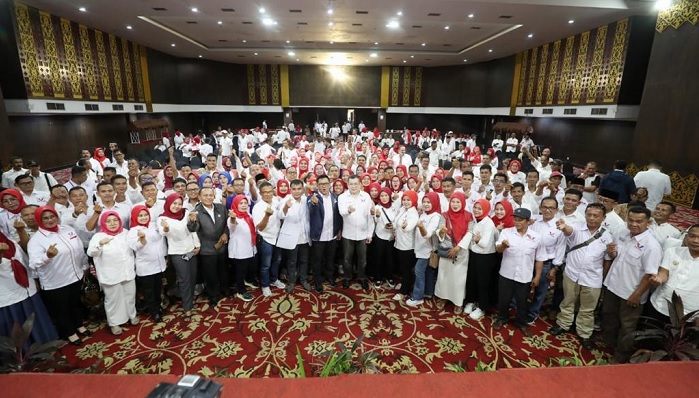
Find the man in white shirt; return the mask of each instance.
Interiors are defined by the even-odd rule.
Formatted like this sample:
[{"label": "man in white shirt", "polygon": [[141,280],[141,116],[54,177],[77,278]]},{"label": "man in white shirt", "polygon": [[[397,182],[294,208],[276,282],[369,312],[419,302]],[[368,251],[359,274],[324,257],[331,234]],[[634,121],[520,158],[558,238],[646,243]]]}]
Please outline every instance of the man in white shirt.
[{"label": "man in white shirt", "polygon": [[492,140],[491,145],[494,150],[495,150],[496,154],[502,151],[504,143],[504,142],[501,137],[501,134],[496,134],[496,138]]},{"label": "man in white shirt", "polygon": [[528,226],[531,216],[531,212],[523,207],[514,211],[514,227],[504,229],[500,234],[496,244],[496,251],[503,254],[499,275],[498,302],[498,316],[492,327],[496,330],[500,330],[509,320],[509,308],[514,298],[517,309],[515,324],[526,338],[531,335],[527,325],[527,297],[531,289],[537,287],[541,282],[543,262],[548,260],[541,236]]},{"label": "man in white shirt", "polygon": [[[565,233],[567,246],[566,263],[563,278],[563,286],[564,296],[555,325],[549,329],[549,333],[556,336],[569,331],[575,318],[576,324],[576,331],[581,340],[582,347],[591,351],[594,347],[591,338],[594,327],[594,311],[597,305],[603,284],[603,278],[607,273],[612,261],[610,254],[614,249],[612,245],[614,241],[610,233],[603,229],[601,225],[605,216],[605,207],[598,203],[593,203],[588,206],[585,215],[586,222],[573,225],[568,225],[564,219],[557,220],[557,228]],[[575,308],[579,308],[576,317]]]},{"label": "man in white shirt", "polygon": [[597,202],[602,204],[605,208],[606,212],[605,219],[603,222],[602,227],[609,231],[615,241],[626,231],[627,227],[624,221],[614,210],[614,208],[617,204],[618,192],[606,189],[602,189],[597,196]]},{"label": "man in white shirt", "polygon": [[439,161],[442,156],[441,150],[438,148],[437,141],[433,140],[430,147],[424,151],[429,155],[429,166],[434,169],[437,169],[439,166]]},{"label": "man in white shirt", "polygon": [[617,239],[610,254],[613,262],[604,282],[606,289],[602,307],[602,326],[606,346],[615,348],[612,362],[621,363],[626,362],[633,352],[633,340],[627,336],[636,330],[637,322],[642,313],[644,304],[648,299],[651,278],[657,274],[663,255],[661,245],[648,228],[651,221],[651,211],[641,207],[631,207],[627,216],[628,228]]},{"label": "man in white shirt", "polygon": [[13,188],[15,185],[15,178],[20,175],[27,174],[28,170],[23,168],[23,161],[22,157],[17,156],[10,159],[13,168],[9,170],[2,173],[2,187],[7,188]]},{"label": "man in white shirt", "polygon": [[406,148],[403,144],[399,148],[399,152],[397,153],[393,152],[393,154],[391,158],[394,162],[394,166],[403,165],[408,166],[412,164],[413,164],[412,159],[410,155],[406,153]]},{"label": "man in white shirt", "polygon": [[272,295],[270,285],[283,290],[287,286],[278,279],[279,268],[281,261],[281,250],[276,245],[280,227],[280,221],[274,210],[279,206],[279,199],[274,195],[275,189],[269,182],[264,182],[259,186],[260,195],[262,200],[253,207],[252,212],[252,219],[262,240],[258,245],[260,262],[260,279],[264,296],[268,297]]},{"label": "man in white shirt", "polygon": [[338,123],[334,123],[333,127],[331,127],[329,132],[330,138],[334,140],[338,138],[340,134],[341,131],[338,125]]},{"label": "man in white shirt", "polygon": [[530,137],[528,133],[524,133],[522,139],[520,143],[520,150],[525,150],[530,151],[534,144],[533,140]]},{"label": "man in white shirt", "polygon": [[681,232],[667,221],[675,213],[676,207],[673,203],[665,201],[661,201],[652,211],[653,220],[651,220],[650,230],[662,245],[663,249],[674,246],[681,246],[681,242],[679,240],[681,236]]},{"label": "man in white shirt", "polygon": [[34,179],[30,175],[26,174],[17,176],[15,180],[15,187],[21,192],[25,202],[29,205],[34,205],[43,206],[47,204],[50,199],[50,192],[38,191],[34,189]]},{"label": "man in white shirt", "polygon": [[277,211],[278,218],[283,221],[277,242],[277,246],[284,250],[287,260],[288,283],[286,287],[286,293],[291,294],[298,279],[305,290],[310,291],[311,286],[308,280],[309,240],[309,229],[307,208],[303,182],[299,180],[293,180],[290,184],[291,195],[287,195],[279,204]]},{"label": "man in white shirt", "polygon": [[40,167],[39,163],[33,160],[29,160],[27,166],[29,170],[29,174],[34,180],[34,186],[35,190],[39,191],[50,192],[51,187],[58,184],[55,178],[51,174],[40,171]]},{"label": "man in white shirt", "polygon": [[648,192],[648,198],[646,202],[646,207],[652,210],[663,200],[663,196],[671,195],[672,191],[671,182],[669,176],[661,172],[662,164],[658,161],[651,161],[648,165],[648,170],[637,173],[634,179],[634,181],[637,187],[645,187]]},{"label": "man in white shirt", "polygon": [[368,290],[369,286],[366,277],[366,254],[367,244],[371,243],[373,233],[374,221],[372,216],[373,202],[369,194],[362,190],[359,176],[351,175],[348,181],[348,190],[338,197],[338,206],[340,214],[343,218],[343,233],[342,238],[344,257],[344,274],[343,289],[349,288],[353,272],[352,260],[356,252],[357,258],[357,278],[360,282],[364,290]]},{"label": "man in white shirt", "polygon": [[588,203],[592,203],[596,202],[596,191],[600,185],[601,179],[597,174],[597,166],[595,162],[588,162],[583,173],[579,177],[585,180],[584,181],[583,197]]},{"label": "man in white shirt", "polygon": [[233,141],[229,134],[227,130],[222,130],[222,136],[218,140],[219,151],[221,155],[226,157],[231,156],[232,152]]},{"label": "man in white shirt", "polygon": [[516,158],[517,146],[519,142],[516,137],[516,133],[511,133],[510,137],[506,140],[506,146],[505,153],[508,158],[512,159]]},{"label": "man in white shirt", "polygon": [[272,139],[270,138],[266,140],[262,143],[262,144],[256,151],[256,152],[260,159],[267,159],[267,157],[274,153],[274,150],[271,144],[272,143]]},{"label": "man in white shirt", "polygon": [[294,134],[296,132],[296,128],[294,123],[291,119],[288,125],[288,130],[290,134]]},{"label": "man in white shirt", "polygon": [[282,145],[285,141],[290,139],[290,135],[288,131],[284,129],[280,130],[278,130],[276,134],[276,139],[275,143],[279,145]]},{"label": "man in white shirt", "polygon": [[125,159],[123,152],[121,150],[117,150],[113,153],[115,160],[109,166],[115,169],[116,174],[126,177],[128,176],[128,163]]}]

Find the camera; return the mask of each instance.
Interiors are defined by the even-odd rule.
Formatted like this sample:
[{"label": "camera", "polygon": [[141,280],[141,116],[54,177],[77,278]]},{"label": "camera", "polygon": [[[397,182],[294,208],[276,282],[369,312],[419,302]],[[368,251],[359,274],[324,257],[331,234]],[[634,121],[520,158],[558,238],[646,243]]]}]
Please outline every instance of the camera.
[{"label": "camera", "polygon": [[185,375],[177,384],[167,383],[159,383],[156,388],[149,393],[146,398],[217,398],[221,397],[222,390],[223,386],[220,384],[208,379],[203,379],[195,375]]}]

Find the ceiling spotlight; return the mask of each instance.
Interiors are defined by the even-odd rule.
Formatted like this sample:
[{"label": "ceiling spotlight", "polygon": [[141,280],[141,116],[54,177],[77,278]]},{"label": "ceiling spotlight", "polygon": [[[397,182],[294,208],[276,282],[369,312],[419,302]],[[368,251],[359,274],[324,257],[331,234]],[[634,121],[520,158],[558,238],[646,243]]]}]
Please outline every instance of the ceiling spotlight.
[{"label": "ceiling spotlight", "polygon": [[372,58],[376,58],[378,56],[377,53],[371,53],[370,56]]},{"label": "ceiling spotlight", "polygon": [[190,9],[192,10],[191,11],[195,13],[199,12],[198,11],[198,8],[194,7]]},{"label": "ceiling spotlight", "polygon": [[334,24],[331,20],[328,24],[328,26],[333,26]]},{"label": "ceiling spotlight", "polygon": [[491,49],[489,49],[488,52],[491,53],[494,51]]},{"label": "ceiling spotlight", "polygon": [[286,43],[289,44],[290,42],[290,40],[286,40]]},{"label": "ceiling spotlight", "polygon": [[397,28],[399,27],[399,23],[396,21],[391,21],[386,24],[387,29],[388,28]]},{"label": "ceiling spotlight", "polygon": [[264,25],[269,26],[276,25],[277,23],[277,22],[270,18],[263,18],[262,22],[263,24]]},{"label": "ceiling spotlight", "polygon": [[296,61],[299,61],[299,59],[296,59]]},{"label": "ceiling spotlight", "polygon": [[266,12],[265,8],[260,8],[259,11],[260,13],[264,14]]},{"label": "ceiling spotlight", "polygon": [[203,58],[203,55],[199,55],[198,58]]},{"label": "ceiling spotlight", "polygon": [[414,58],[414,55],[411,55],[410,58]]},{"label": "ceiling spotlight", "polygon": [[247,43],[247,40],[243,39],[245,40],[242,40],[243,43]]},{"label": "ceiling spotlight", "polygon": [[451,28],[449,26],[445,26],[444,28],[445,30],[449,30]]},{"label": "ceiling spotlight", "polygon": [[217,23],[218,25],[222,25],[223,23],[223,21],[218,21]]},{"label": "ceiling spotlight", "polygon": [[659,0],[656,2],[655,9],[658,11],[665,11],[672,7],[673,5],[673,0]]},{"label": "ceiling spotlight", "polygon": [[327,12],[328,15],[332,15],[333,13],[333,9],[328,9]]},{"label": "ceiling spotlight", "polygon": [[407,63],[407,61],[405,60],[403,60],[403,63]]},{"label": "ceiling spotlight", "polygon": [[422,47],[426,46],[426,43],[422,43],[421,46],[424,46]]},{"label": "ceiling spotlight", "polygon": [[86,12],[86,8],[84,7],[80,7],[79,10],[81,12]]},{"label": "ceiling spotlight", "polygon": [[402,16],[403,15],[402,11],[398,11],[397,14],[397,16]]},{"label": "ceiling spotlight", "polygon": [[334,44],[334,42],[332,41],[330,41],[329,44]]},{"label": "ceiling spotlight", "polygon": [[132,26],[131,25],[127,25],[126,28],[126,29],[131,30],[132,28]]},{"label": "ceiling spotlight", "polygon": [[378,42],[374,42],[374,45],[379,45],[379,43]]},{"label": "ceiling spotlight", "polygon": [[171,47],[175,47],[176,45],[177,44],[173,43],[172,42]]},{"label": "ceiling spotlight", "polygon": [[534,34],[530,34],[529,33],[528,38],[530,38],[534,37]]},{"label": "ceiling spotlight", "polygon": [[474,18],[474,14],[472,13],[470,14],[468,14],[468,18]]},{"label": "ceiling spotlight", "polygon": [[575,21],[571,19],[571,20],[568,21],[569,24],[573,24]]},{"label": "ceiling spotlight", "polygon": [[255,51],[254,56],[257,56],[259,54],[256,52]]},{"label": "ceiling spotlight", "polygon": [[464,59],[463,62],[467,62],[467,59]]},{"label": "ceiling spotlight", "polygon": [[293,56],[296,54],[292,51],[291,51],[289,52],[288,53],[289,56]]}]

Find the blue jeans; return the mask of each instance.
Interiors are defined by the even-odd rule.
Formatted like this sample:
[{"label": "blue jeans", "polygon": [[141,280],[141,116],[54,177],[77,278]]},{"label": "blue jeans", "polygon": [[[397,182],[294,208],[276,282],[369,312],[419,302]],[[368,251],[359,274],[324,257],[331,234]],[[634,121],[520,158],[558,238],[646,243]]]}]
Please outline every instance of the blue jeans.
[{"label": "blue jeans", "polygon": [[435,280],[433,269],[428,269],[428,265],[429,259],[418,258],[415,267],[415,281],[413,290],[411,296],[412,300],[423,300],[425,295],[431,296],[434,294]]},{"label": "blue jeans", "polygon": [[271,282],[277,281],[278,277],[278,272],[282,257],[281,256],[281,250],[273,245],[264,240],[263,239],[258,248],[260,256],[260,278],[262,287],[269,287]]},{"label": "blue jeans", "polygon": [[542,270],[540,282],[534,293],[534,296],[529,306],[528,311],[528,321],[534,320],[538,317],[540,313],[540,309],[546,297],[549,286],[549,282],[547,278],[549,272],[553,266],[552,260],[548,260],[543,263],[543,268]]}]

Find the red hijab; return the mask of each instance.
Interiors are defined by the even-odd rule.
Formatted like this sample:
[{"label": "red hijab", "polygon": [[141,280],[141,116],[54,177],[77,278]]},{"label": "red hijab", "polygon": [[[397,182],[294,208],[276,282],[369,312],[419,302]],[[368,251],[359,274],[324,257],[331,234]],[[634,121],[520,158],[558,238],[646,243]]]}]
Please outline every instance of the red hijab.
[{"label": "red hijab", "polygon": [[[148,210],[147,206],[143,205],[135,205],[132,210],[131,213],[130,222],[130,226],[133,227],[138,226],[149,227],[150,223],[150,213]],[[141,211],[146,211],[149,217],[149,221],[144,224],[138,222],[138,217]]]},{"label": "red hijab", "polygon": [[165,217],[178,220],[182,220],[185,214],[185,210],[183,206],[177,213],[173,213],[170,208],[173,203],[178,199],[183,200],[181,196],[177,193],[173,193],[168,195],[165,202],[164,209],[163,213],[160,215]]},{"label": "red hijab", "polygon": [[497,216],[493,215],[492,219],[496,227],[502,224],[507,228],[514,227],[513,208],[510,202],[506,200],[502,200],[495,205],[500,204],[504,207],[505,211],[505,216],[502,218],[498,218]]},{"label": "red hijab", "polygon": [[[106,211],[101,214],[99,224],[100,222],[100,231],[106,234],[111,236],[115,236],[119,234],[123,231],[123,223],[118,213],[115,211],[109,210],[111,211]],[[108,217],[113,215],[117,217],[119,224],[117,231],[109,231],[106,226],[106,221]]]},{"label": "red hijab", "polygon": [[10,210],[4,207],[7,211],[13,214],[19,214],[23,208],[27,206],[21,193],[15,189],[11,188],[5,190],[0,193],[0,200],[4,198],[5,195],[9,195],[15,197],[19,202],[18,208],[14,210]]},{"label": "red hijab", "polygon": [[[369,184],[368,191],[367,191],[371,197],[371,198],[375,204],[379,204],[379,198],[381,190],[382,189],[379,183],[375,182],[373,182]],[[375,188],[378,193],[377,193],[376,197],[371,196],[372,187],[373,188]]]},{"label": "red hijab", "polygon": [[[443,179],[443,176],[439,174],[435,174],[431,177],[430,182],[430,190],[431,188],[434,192],[441,193],[442,193],[442,188],[441,183]],[[436,180],[438,180],[440,184],[439,187],[440,188],[434,188],[433,184],[432,183]]]},{"label": "red hijab", "polygon": [[[392,204],[392,200],[391,199],[392,193],[390,188],[386,187],[382,187],[379,193],[379,199],[377,203],[384,208],[391,208]],[[387,203],[383,203],[380,198],[381,198],[381,193],[385,193],[388,195],[388,199],[389,198]]]},{"label": "red hijab", "polygon": [[[164,191],[170,190],[173,189],[174,181],[174,180],[177,176],[177,170],[175,170],[170,166],[169,165],[164,167],[163,171],[164,181]],[[172,177],[168,177],[167,172],[168,168],[172,171],[173,176]]]},{"label": "red hijab", "polygon": [[[411,201],[413,207],[417,207],[418,201],[418,196],[416,192],[411,190],[406,190],[408,191],[403,192],[403,196],[407,196]],[[402,203],[402,197],[401,199],[401,205]]]},{"label": "red hijab", "polygon": [[[290,186],[288,181],[286,180],[278,180],[277,183],[277,194],[280,198],[284,198],[289,194],[290,190]],[[282,193],[280,190],[281,186],[286,186],[287,188],[286,193]]]},{"label": "red hijab", "polygon": [[45,212],[49,212],[53,213],[56,217],[60,219],[60,218],[56,210],[52,207],[47,206],[43,206],[36,209],[34,213],[34,217],[39,227],[45,230],[52,232],[58,232],[59,229],[58,224],[51,228],[47,228],[44,224],[42,220],[42,214]]},{"label": "red hijab", "polygon": [[463,238],[468,231],[468,225],[472,218],[471,213],[466,211],[466,198],[463,192],[455,192],[451,195],[450,202],[455,199],[460,201],[462,205],[461,211],[454,212],[449,202],[447,212],[443,214],[449,219],[448,228],[453,238],[453,244],[456,246]]},{"label": "red hijab", "polygon": [[483,212],[483,213],[480,217],[476,217],[476,220],[479,221],[483,220],[484,218],[488,217],[488,216],[490,212],[490,203],[488,200],[484,199],[478,199],[474,205],[480,205]]},{"label": "red hijab", "polygon": [[252,219],[248,212],[242,212],[238,210],[238,206],[243,200],[248,201],[247,197],[244,195],[236,195],[232,202],[231,206],[231,210],[233,210],[237,218],[243,219],[247,224],[251,232],[252,244],[254,247],[257,243],[256,229]]},{"label": "red hijab", "polygon": [[396,166],[396,176],[399,169],[403,171],[403,177],[400,178],[404,181],[408,179],[406,178],[409,177],[408,170],[407,172],[407,167],[404,165],[400,165]]},{"label": "red hijab", "polygon": [[6,236],[0,231],[0,243],[6,244],[8,248],[2,253],[2,257],[10,260],[11,266],[15,281],[21,286],[25,288],[29,288],[29,282],[27,270],[24,266],[15,256],[17,252],[16,248],[15,243]]},{"label": "red hijab", "polygon": [[[390,184],[389,188],[394,192],[401,192],[403,188],[403,182],[399,176],[395,175],[393,175],[390,180]],[[395,185],[399,185],[396,189]]]},{"label": "red hijab", "polygon": [[435,192],[429,192],[423,197],[429,200],[432,206],[432,208],[430,211],[426,211],[426,214],[432,214],[436,212],[441,214],[441,205],[439,195]]},{"label": "red hijab", "polygon": [[[104,148],[98,147],[97,149],[96,147],[93,153],[93,158],[99,162],[100,164],[104,163],[102,162],[108,158],[104,155]],[[101,150],[102,151],[102,155],[101,156],[97,153]]]}]

